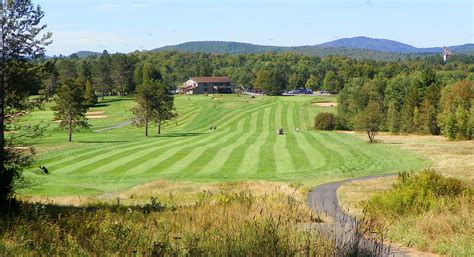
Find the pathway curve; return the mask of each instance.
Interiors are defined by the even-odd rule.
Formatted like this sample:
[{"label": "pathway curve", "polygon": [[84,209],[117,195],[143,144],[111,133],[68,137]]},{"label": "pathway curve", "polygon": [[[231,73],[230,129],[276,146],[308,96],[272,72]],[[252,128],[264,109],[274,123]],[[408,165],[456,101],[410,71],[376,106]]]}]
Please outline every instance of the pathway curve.
[{"label": "pathway curve", "polygon": [[329,183],[317,186],[308,195],[307,201],[310,208],[318,213],[325,214],[334,220],[334,224],[328,225],[321,227],[324,233],[330,233],[334,238],[335,243],[340,247],[345,248],[349,247],[354,242],[358,242],[359,255],[364,255],[364,252],[374,252],[375,250],[377,256],[408,256],[408,250],[403,250],[402,248],[398,248],[376,241],[367,239],[358,233],[357,228],[357,221],[352,217],[346,214],[339,204],[337,196],[337,189],[344,184],[357,181],[361,181],[384,177],[395,176],[397,174],[387,174],[383,175],[372,176],[348,179],[336,182]]},{"label": "pathway curve", "polygon": [[119,123],[116,125],[109,127],[96,130],[94,130],[94,132],[99,133],[114,129],[115,129],[127,126],[131,124],[132,124],[132,120],[129,120]]}]

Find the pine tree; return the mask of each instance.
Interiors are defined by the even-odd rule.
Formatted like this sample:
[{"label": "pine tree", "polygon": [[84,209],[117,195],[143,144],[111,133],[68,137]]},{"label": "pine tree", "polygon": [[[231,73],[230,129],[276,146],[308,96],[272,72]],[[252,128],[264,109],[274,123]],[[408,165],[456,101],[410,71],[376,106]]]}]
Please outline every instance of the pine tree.
[{"label": "pine tree", "polygon": [[69,80],[62,86],[57,95],[56,104],[52,109],[55,111],[54,116],[56,120],[60,120],[59,126],[61,130],[67,129],[68,133],[68,141],[71,142],[72,138],[73,132],[81,129],[89,127],[85,114],[88,108],[85,103],[84,92],[81,85],[76,82]]},{"label": "pine tree", "polygon": [[94,106],[98,101],[97,97],[95,94],[95,90],[90,80],[87,80],[85,84],[85,94],[84,92],[85,104],[88,106]]},{"label": "pine tree", "polygon": [[456,109],[456,113],[455,113],[457,128],[457,133],[456,138],[459,139],[463,140],[467,140],[471,139],[470,122],[469,112],[465,109],[460,106],[459,105]]},{"label": "pine tree", "polygon": [[398,133],[399,131],[399,124],[400,122],[399,113],[394,102],[390,102],[387,112],[387,127],[390,133]]},{"label": "pine tree", "polygon": [[445,136],[449,137],[448,138],[448,139],[453,140],[456,138],[458,130],[457,126],[457,122],[455,113],[450,113],[447,118],[447,121],[444,128]]}]

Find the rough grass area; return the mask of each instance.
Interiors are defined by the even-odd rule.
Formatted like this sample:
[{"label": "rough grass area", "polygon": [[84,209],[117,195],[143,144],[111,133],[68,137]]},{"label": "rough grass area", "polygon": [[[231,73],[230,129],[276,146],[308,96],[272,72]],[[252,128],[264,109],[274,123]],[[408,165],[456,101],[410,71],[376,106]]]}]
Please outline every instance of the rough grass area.
[{"label": "rough grass area", "polygon": [[387,179],[369,182],[364,184],[356,183],[343,187],[339,195],[347,208],[349,195],[352,199],[365,193],[371,193],[363,201],[355,203],[359,210],[356,214],[361,215],[360,209],[365,217],[372,218],[384,226],[390,225],[387,236],[392,240],[407,245],[412,245],[419,250],[433,252],[439,254],[454,256],[474,256],[474,241],[471,237],[474,233],[474,217],[473,212],[474,200],[473,196],[474,190],[472,183],[466,182],[453,178],[446,178],[431,170],[426,170],[419,173],[402,173],[387,191]]},{"label": "rough grass area", "polygon": [[[310,185],[352,177],[411,170],[423,168],[427,163],[419,156],[400,149],[398,145],[367,144],[366,140],[351,135],[332,132],[319,132],[312,129],[315,115],[322,111],[328,111],[327,107],[313,106],[313,102],[335,101],[335,97],[256,97],[223,95],[219,96],[176,96],[176,105],[179,117],[164,128],[164,134],[145,138],[143,129],[127,126],[96,134],[95,130],[110,127],[131,119],[130,108],[136,103],[130,98],[110,98],[90,110],[90,112],[102,111],[107,114],[106,118],[89,120],[93,128],[74,134],[72,143],[67,143],[67,134],[56,130],[57,126],[53,121],[53,112],[48,109],[32,113],[26,122],[46,121],[50,125],[47,131],[48,136],[31,142],[38,149],[37,166],[45,166],[51,174],[43,175],[34,171],[26,174],[34,186],[20,193],[24,195],[65,196],[85,196],[115,193],[158,180],[189,181],[196,183],[211,183],[245,181],[300,182]],[[285,136],[275,135],[278,128],[284,128]],[[209,130],[210,126],[216,127],[216,130]]]},{"label": "rough grass area", "polygon": [[162,184],[148,185],[149,189],[154,190],[153,199],[143,202],[143,198],[148,195],[143,191],[130,190],[129,194],[136,194],[135,198],[136,202],[125,205],[116,200],[117,204],[112,204],[108,201],[91,203],[86,207],[77,207],[56,205],[26,204],[20,208],[21,212],[13,219],[2,219],[0,225],[0,255],[71,255],[164,256],[193,256],[197,255],[230,256],[292,256],[296,255],[315,256],[334,256],[338,252],[331,241],[314,230],[306,230],[303,225],[319,221],[296,195],[298,191],[286,189],[282,190],[267,188],[263,191],[255,193],[247,190],[255,185],[219,185],[200,192],[194,189],[188,190],[185,184],[175,185],[177,190],[172,194],[159,190],[159,186],[172,187],[172,184]]}]

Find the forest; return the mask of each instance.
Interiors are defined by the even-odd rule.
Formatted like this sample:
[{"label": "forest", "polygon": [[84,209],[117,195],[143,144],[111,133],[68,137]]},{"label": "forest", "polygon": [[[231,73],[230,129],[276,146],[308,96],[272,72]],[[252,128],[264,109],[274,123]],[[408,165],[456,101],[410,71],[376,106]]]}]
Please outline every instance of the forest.
[{"label": "forest", "polygon": [[278,95],[287,90],[302,88],[316,90],[325,90],[339,95],[339,105],[337,111],[336,129],[344,129],[349,130],[364,129],[360,121],[368,106],[380,114],[377,124],[378,130],[396,133],[408,133],[444,135],[452,139],[470,139],[472,135],[473,107],[474,56],[466,55],[454,55],[444,64],[440,56],[431,56],[395,62],[360,60],[339,56],[318,57],[289,53],[246,54],[238,55],[221,54],[187,53],[174,51],[156,52],[135,52],[128,54],[110,54],[105,50],[101,55],[81,58],[75,54],[65,57],[36,61],[46,68],[43,77],[37,80],[36,89],[47,96],[53,96],[59,85],[70,79],[77,80],[79,85],[83,85],[87,101],[93,105],[96,95],[103,97],[109,95],[129,95],[135,93],[137,86],[150,79],[164,81],[171,90],[178,87],[188,78],[194,76],[228,76],[235,84],[247,89],[256,89],[263,90],[270,95]]}]

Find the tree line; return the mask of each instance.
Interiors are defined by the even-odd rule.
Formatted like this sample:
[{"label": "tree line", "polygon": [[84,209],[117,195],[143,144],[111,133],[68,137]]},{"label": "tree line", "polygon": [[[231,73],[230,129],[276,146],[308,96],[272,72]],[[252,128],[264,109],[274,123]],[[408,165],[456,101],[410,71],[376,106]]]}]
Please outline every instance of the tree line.
[{"label": "tree line", "polygon": [[[340,93],[336,129],[368,130],[367,125],[369,118],[363,115],[378,113],[370,118],[372,124],[370,130],[387,131],[394,133],[410,133],[444,135],[452,139],[470,139],[472,135],[472,81],[474,81],[474,57],[467,55],[455,55],[444,64],[439,56],[431,56],[395,62],[390,62],[367,60],[356,60],[340,56],[318,57],[287,53],[248,54],[237,55],[171,52],[136,52],[128,54],[110,54],[105,50],[102,55],[83,58],[74,55],[49,61],[54,66],[45,88],[45,92],[53,92],[50,81],[59,81],[73,77],[89,89],[85,97],[92,103],[96,94],[102,97],[109,95],[126,95],[138,92],[138,87],[147,81],[154,80],[163,81],[171,88],[179,87],[183,81],[192,76],[229,76],[235,84],[250,89],[264,90],[268,95],[278,95],[287,90],[302,88]],[[142,125],[149,122],[137,122]]]}]

